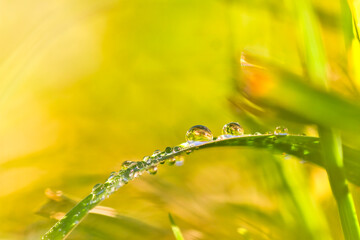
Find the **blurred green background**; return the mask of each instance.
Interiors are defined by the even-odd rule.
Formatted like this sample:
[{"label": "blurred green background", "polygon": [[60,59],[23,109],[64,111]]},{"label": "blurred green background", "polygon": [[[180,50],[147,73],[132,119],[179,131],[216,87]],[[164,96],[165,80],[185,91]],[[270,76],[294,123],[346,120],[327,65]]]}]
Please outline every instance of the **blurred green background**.
[{"label": "blurred green background", "polygon": [[[289,1],[258,0],[254,1],[134,0],[130,1],[0,0],[0,77],[0,239],[37,239],[56,222],[55,218],[71,208],[71,200],[78,201],[89,193],[94,185],[105,180],[112,171],[118,171],[125,160],[139,160],[156,150],[181,143],[188,128],[197,124],[207,125],[215,135],[220,135],[222,126],[227,122],[238,121],[248,133],[269,131],[284,123],[291,132],[317,136],[313,126],[289,122],[266,113],[260,117],[245,112],[234,104],[241,96],[238,88],[237,63],[242,50],[271,59],[293,72],[301,72],[302,62],[296,38],[296,28],[289,9]],[[318,232],[321,239],[343,239],[335,203],[332,197],[325,171],[315,166],[257,149],[237,148],[217,148],[197,152],[187,157],[183,167],[160,166],[157,176],[144,175],[125,186],[102,204],[118,214],[90,214],[71,235],[68,239],[174,239],[168,218],[169,211],[187,239],[308,239],[309,232]],[[358,81],[348,82],[343,69],[348,67],[344,62],[349,56],[345,49],[339,22],[341,5],[336,1],[315,0],[312,4],[320,20],[335,92],[356,100]],[[303,219],[309,213],[314,215],[314,224],[309,226]],[[65,197],[58,199],[48,188],[61,191]]]}]

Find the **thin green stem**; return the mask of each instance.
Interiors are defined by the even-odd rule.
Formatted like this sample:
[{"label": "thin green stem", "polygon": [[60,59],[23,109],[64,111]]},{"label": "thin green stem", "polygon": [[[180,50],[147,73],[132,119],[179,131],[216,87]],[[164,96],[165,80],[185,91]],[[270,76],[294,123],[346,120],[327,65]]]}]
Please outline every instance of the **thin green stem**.
[{"label": "thin green stem", "polygon": [[278,165],[280,168],[280,173],[284,180],[285,187],[287,188],[293,205],[297,211],[298,215],[297,221],[302,225],[304,233],[306,239],[319,240],[326,240],[330,239],[330,235],[323,212],[318,208],[311,197],[305,182],[304,168],[299,168],[298,164],[294,161],[279,161]]},{"label": "thin green stem", "polygon": [[[333,194],[337,202],[339,212],[345,239],[350,240],[360,240],[360,231],[353,200],[349,190],[345,174],[343,162],[343,154],[340,134],[333,129],[319,126],[319,133],[321,138],[324,157],[324,165],[327,171],[329,180]],[[293,1],[298,21],[299,29],[301,34],[299,38],[303,40],[304,45],[306,64],[310,78],[314,84],[327,89],[328,87],[326,72],[326,58],[321,39],[319,27],[313,12],[311,4],[309,0],[304,0],[300,1]]]},{"label": "thin green stem", "polygon": [[174,234],[176,240],[184,240],[184,238],[183,237],[180,229],[176,224],[171,214],[169,212],[169,218],[171,225],[172,230]]},{"label": "thin green stem", "polygon": [[322,140],[322,144],[323,148],[325,161],[324,162],[326,170],[327,170],[330,183],[334,196],[337,202],[338,207],[345,239],[360,239],[360,234],[356,212],[352,197],[346,180],[343,162],[342,150],[340,134],[332,130],[325,128],[320,127],[319,130],[320,136]]}]

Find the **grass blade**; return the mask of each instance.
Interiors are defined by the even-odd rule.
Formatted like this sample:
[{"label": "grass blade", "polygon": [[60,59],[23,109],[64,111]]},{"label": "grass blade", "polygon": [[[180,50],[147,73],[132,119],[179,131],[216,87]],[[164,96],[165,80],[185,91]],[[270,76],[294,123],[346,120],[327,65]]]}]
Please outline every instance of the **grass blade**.
[{"label": "grass blade", "polygon": [[300,122],[314,123],[320,125],[328,127],[334,127],[341,130],[353,133],[354,132],[360,133],[360,105],[351,101],[317,87],[311,86],[307,83],[309,79],[289,72],[270,63],[250,55],[246,55],[244,61],[245,63],[242,67],[242,74],[245,84],[242,88],[247,90],[243,93],[247,99],[261,107],[273,110],[281,117],[292,121],[296,120]]},{"label": "grass blade", "polygon": [[174,234],[176,240],[184,240],[184,238],[183,237],[180,229],[176,224],[171,214],[169,212],[169,218],[171,225],[172,230]]},{"label": "grass blade", "polygon": [[[319,132],[322,142],[324,157],[324,164],[327,171],[330,184],[332,191],[337,203],[345,239],[349,239],[360,240],[360,230],[353,200],[347,182],[344,169],[342,145],[340,134],[337,130],[334,130],[331,126],[327,127],[319,125]],[[293,1],[301,35],[300,39],[302,39],[304,44],[304,49],[308,73],[312,82],[316,85],[328,90],[328,86],[326,70],[326,61],[325,54],[322,43],[318,24],[315,18],[310,1],[306,0],[301,1]],[[311,100],[315,101],[318,99],[313,99]]]},{"label": "grass blade", "polygon": [[[294,135],[280,135],[267,134],[263,135],[248,135],[204,142],[191,145],[181,143],[182,149],[176,152],[166,153],[164,151],[155,156],[149,157],[147,162],[141,161],[135,162],[131,165],[124,168],[115,175],[111,175],[107,181],[100,187],[87,196],[74,207],[43,236],[43,239],[65,239],[77,225],[82,221],[92,208],[93,208],[106,198],[119,189],[124,184],[124,177],[126,177],[128,182],[132,179],[139,176],[146,171],[166,160],[176,158],[197,150],[216,147],[249,147],[265,149],[280,153],[284,152],[323,167],[321,146],[318,138],[314,137]],[[348,148],[344,148],[347,158],[345,162],[346,171],[351,181],[360,186],[360,164],[358,160],[360,157],[360,151]],[[130,178],[128,173],[136,173]]]}]

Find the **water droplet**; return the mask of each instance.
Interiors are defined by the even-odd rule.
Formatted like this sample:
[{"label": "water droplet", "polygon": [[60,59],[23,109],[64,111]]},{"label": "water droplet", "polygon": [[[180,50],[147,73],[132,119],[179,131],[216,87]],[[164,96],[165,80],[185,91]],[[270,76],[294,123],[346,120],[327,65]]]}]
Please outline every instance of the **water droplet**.
[{"label": "water droplet", "polygon": [[159,150],[155,150],[152,155],[152,156],[156,156],[162,152]]},{"label": "water droplet", "polygon": [[173,151],[176,152],[177,152],[181,151],[182,147],[181,146],[178,146],[174,147]]},{"label": "water droplet", "polygon": [[151,164],[152,158],[153,157],[146,156],[143,158],[143,162],[145,162],[147,164]]},{"label": "water droplet", "polygon": [[145,163],[140,161],[136,163],[136,166],[138,170],[141,170],[145,165]]},{"label": "water droplet", "polygon": [[176,160],[176,157],[171,157],[173,158],[169,158],[167,161],[168,165],[170,165],[170,166],[175,164]]},{"label": "water droplet", "polygon": [[95,185],[94,186],[92,189],[93,192],[97,190],[98,188],[102,186],[102,185],[103,184],[99,183]]},{"label": "water droplet", "polygon": [[166,147],[165,152],[166,154],[170,154],[172,152],[172,148],[170,147]]},{"label": "water droplet", "polygon": [[122,164],[123,169],[130,167],[134,162],[130,161],[124,161]]},{"label": "water droplet", "polygon": [[95,188],[96,185],[98,185],[97,183],[94,187],[92,192],[94,195],[98,195],[102,194],[105,190],[105,188],[103,184],[101,184]]},{"label": "water droplet", "polygon": [[272,135],[274,133],[270,131],[268,131],[264,134],[268,135]]},{"label": "water droplet", "polygon": [[259,132],[255,132],[253,135],[259,136],[257,135],[263,135]]},{"label": "water droplet", "polygon": [[111,172],[110,176],[108,177],[107,181],[111,181],[117,174],[116,172]]},{"label": "water droplet", "polygon": [[149,168],[148,171],[150,174],[155,175],[156,174],[158,169],[157,166],[153,166]]},{"label": "water droplet", "polygon": [[187,131],[186,136],[185,138],[187,142],[200,142],[211,141],[213,138],[213,136],[211,132],[206,126],[201,125],[197,125],[192,127]]},{"label": "water droplet", "polygon": [[244,135],[244,131],[242,127],[241,127],[239,123],[235,122],[231,122],[229,123],[224,125],[223,129],[222,130],[223,135],[227,135],[238,136]]},{"label": "water droplet", "polygon": [[129,180],[131,180],[134,176],[134,170],[132,168],[128,168],[123,174],[124,178],[125,177]]},{"label": "water droplet", "polygon": [[140,172],[136,171],[134,171],[133,178],[136,178],[141,175]]},{"label": "water droplet", "polygon": [[275,135],[288,135],[288,130],[287,128],[282,126],[278,126],[278,128],[277,126],[274,132]]},{"label": "water droplet", "polygon": [[150,164],[157,164],[158,162],[157,158],[155,157],[151,157],[148,161],[147,163]]}]

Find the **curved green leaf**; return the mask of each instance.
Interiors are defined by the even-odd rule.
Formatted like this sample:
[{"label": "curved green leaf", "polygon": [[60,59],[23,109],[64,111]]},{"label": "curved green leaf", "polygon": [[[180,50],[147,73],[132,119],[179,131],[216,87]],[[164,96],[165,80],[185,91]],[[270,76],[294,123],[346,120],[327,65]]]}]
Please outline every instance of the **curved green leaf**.
[{"label": "curved green leaf", "polygon": [[[264,135],[248,135],[204,142],[195,142],[191,144],[183,143],[178,151],[172,151],[167,153],[164,151],[140,161],[130,163],[116,174],[112,174],[104,184],[97,187],[92,193],[87,196],[72,209],[44,235],[42,239],[63,239],[82,221],[89,211],[103,200],[108,197],[122,186],[131,180],[139,176],[146,171],[152,171],[167,159],[175,160],[184,155],[190,153],[195,150],[217,147],[238,147],[242,146],[266,149],[277,152],[291,154],[303,160],[322,166],[322,159],[319,138],[306,136],[292,135],[277,135],[268,134]],[[344,148],[345,158],[345,166],[348,179],[355,184],[360,185],[360,162],[358,163],[356,159],[360,156],[360,152],[352,149]]]}]

